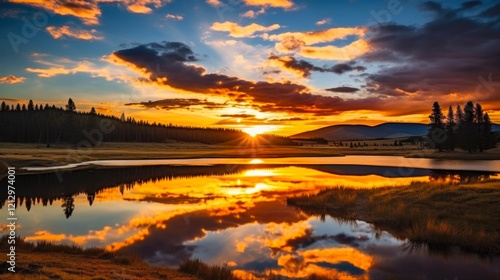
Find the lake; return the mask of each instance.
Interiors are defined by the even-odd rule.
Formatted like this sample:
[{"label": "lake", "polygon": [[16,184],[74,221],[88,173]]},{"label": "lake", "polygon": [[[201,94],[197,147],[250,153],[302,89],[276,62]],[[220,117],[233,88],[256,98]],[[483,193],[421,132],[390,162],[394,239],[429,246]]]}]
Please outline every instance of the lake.
[{"label": "lake", "polygon": [[[348,156],[321,158],[158,160],[135,161],[97,161],[83,164],[99,165],[99,168],[68,171],[63,169],[56,171],[52,168],[31,168],[34,174],[18,175],[16,181],[18,232],[25,240],[34,242],[44,240],[60,243],[73,243],[86,247],[98,246],[113,250],[137,253],[150,264],[176,267],[183,259],[196,258],[208,263],[226,264],[244,278],[258,277],[270,271],[293,279],[303,277],[313,273],[344,279],[416,278],[421,279],[477,279],[498,278],[500,274],[500,259],[482,258],[472,254],[430,252],[425,248],[415,249],[405,240],[401,240],[362,221],[349,222],[330,217],[309,216],[297,209],[286,205],[286,197],[314,193],[328,187],[344,186],[357,188],[396,187],[415,181],[452,181],[471,182],[500,177],[500,161],[444,161],[424,159],[407,159],[399,157]],[[3,206],[0,216],[5,222],[7,217],[6,192],[0,195]],[[7,185],[5,178],[0,184]]]}]

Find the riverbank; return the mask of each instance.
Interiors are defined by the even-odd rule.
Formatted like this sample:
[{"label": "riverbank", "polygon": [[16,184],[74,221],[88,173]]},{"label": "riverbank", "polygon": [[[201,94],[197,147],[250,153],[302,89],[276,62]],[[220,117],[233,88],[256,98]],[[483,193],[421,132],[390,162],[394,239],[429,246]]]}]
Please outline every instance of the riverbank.
[{"label": "riverbank", "polygon": [[324,190],[316,195],[309,195],[287,198],[288,204],[299,208],[310,215],[329,215],[335,218],[352,221],[361,220],[374,224],[378,229],[386,231],[400,239],[409,241],[408,248],[417,248],[423,245],[432,250],[439,252],[445,252],[458,248],[463,252],[468,252],[488,256],[500,256],[500,225],[497,220],[500,215],[500,205],[498,201],[500,194],[500,180],[469,184],[428,183],[418,182],[405,186],[364,189],[337,188]]},{"label": "riverbank", "polygon": [[10,166],[22,167],[31,166],[56,166],[73,163],[96,160],[143,159],[179,159],[202,158],[267,158],[290,157],[312,157],[354,155],[393,156],[399,156],[415,158],[424,158],[454,160],[500,160],[500,148],[491,149],[482,153],[469,153],[465,151],[454,151],[440,152],[433,150],[419,150],[415,145],[395,146],[370,146],[357,148],[341,147],[326,145],[284,146],[246,146],[210,145],[190,143],[104,143],[104,145],[90,148],[78,148],[74,146],[54,145],[50,147],[40,144],[2,143],[0,150],[0,159]]}]

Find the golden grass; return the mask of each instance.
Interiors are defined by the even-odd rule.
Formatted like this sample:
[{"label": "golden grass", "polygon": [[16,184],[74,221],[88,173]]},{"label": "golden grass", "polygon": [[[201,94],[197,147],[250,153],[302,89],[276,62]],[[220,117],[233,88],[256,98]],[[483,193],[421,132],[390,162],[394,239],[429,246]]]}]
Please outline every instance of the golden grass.
[{"label": "golden grass", "polygon": [[[169,279],[190,280],[198,278],[189,276],[172,269],[151,266],[145,263],[139,258],[133,255],[123,255],[110,252],[103,249],[97,248],[82,249],[81,247],[70,245],[58,245],[47,242],[42,242],[35,244],[29,243],[17,237],[16,242],[16,273],[12,273],[7,271],[6,267],[0,271],[0,279],[90,279],[94,280],[129,279]],[[0,239],[0,250],[6,253],[9,245],[5,236]]]},{"label": "golden grass", "polygon": [[325,190],[315,195],[308,195],[288,198],[288,204],[296,206],[310,214],[323,215],[328,214],[337,218],[357,220],[362,220],[374,224],[377,228],[388,231],[396,237],[418,244],[424,244],[432,248],[448,249],[457,247],[466,252],[472,252],[484,255],[500,255],[500,204],[498,200],[500,196],[500,181],[488,181],[483,183],[467,184],[456,184],[417,182],[401,187],[389,187],[370,189],[358,189],[338,188]]},{"label": "golden grass", "polygon": [[204,263],[197,259],[193,260],[187,260],[181,263],[179,267],[179,271],[188,274],[192,275],[204,280],[238,280],[238,279],[227,266],[221,265],[208,265]]}]

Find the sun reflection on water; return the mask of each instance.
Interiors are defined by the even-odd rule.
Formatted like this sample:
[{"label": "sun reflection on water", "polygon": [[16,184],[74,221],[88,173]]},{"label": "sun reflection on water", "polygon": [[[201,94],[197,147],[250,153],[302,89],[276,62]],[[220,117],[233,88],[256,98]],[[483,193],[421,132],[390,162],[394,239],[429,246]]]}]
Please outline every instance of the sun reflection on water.
[{"label": "sun reflection on water", "polygon": [[[380,245],[398,247],[402,242],[387,234],[378,240],[369,225],[359,221],[354,227],[328,218],[323,224],[318,217],[311,217],[286,205],[285,197],[295,195],[315,193],[325,188],[340,186],[363,188],[404,185],[419,180],[429,180],[429,176],[399,177],[386,177],[366,172],[361,175],[342,174],[343,170],[322,166],[311,168],[292,166],[269,167],[253,166],[248,169],[229,171],[225,174],[193,177],[170,177],[166,179],[137,180],[126,189],[121,186],[105,188],[96,193],[91,206],[86,193],[74,196],[75,210],[71,217],[61,222],[61,208],[58,204],[53,207],[42,207],[38,204],[36,210],[29,213],[23,207],[18,210],[25,240],[34,242],[42,240],[65,243],[74,243],[86,247],[100,246],[112,251],[123,250],[140,251],[150,263],[173,265],[184,257],[198,258],[209,263],[227,263],[239,275],[259,279],[263,274],[272,272],[287,277],[305,277],[313,273],[332,276],[342,279],[366,279],[376,260],[370,246]],[[264,163],[259,159],[252,159],[251,164]],[[142,248],[156,248],[154,253]],[[254,272],[263,269],[262,273]]]}]

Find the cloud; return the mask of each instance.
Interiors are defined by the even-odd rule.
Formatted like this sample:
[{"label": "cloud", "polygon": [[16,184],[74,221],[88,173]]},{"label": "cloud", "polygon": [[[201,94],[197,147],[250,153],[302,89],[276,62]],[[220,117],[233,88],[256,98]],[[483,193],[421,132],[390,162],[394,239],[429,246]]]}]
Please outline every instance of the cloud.
[{"label": "cloud", "polygon": [[181,15],[168,14],[164,17],[167,19],[178,20],[178,21],[183,20],[183,16]]},{"label": "cloud", "polygon": [[206,0],[206,3],[211,6],[214,7],[219,7],[225,5],[219,0]]},{"label": "cloud", "polygon": [[205,98],[204,100],[193,98],[186,99],[180,98],[175,98],[171,99],[165,99],[154,101],[143,102],[137,103],[128,103],[124,106],[130,106],[137,105],[143,107],[150,108],[154,108],[167,110],[182,109],[189,109],[196,106],[201,106],[206,109],[212,109],[225,108],[227,104],[207,101]]},{"label": "cloud", "polygon": [[26,79],[27,78],[20,76],[9,75],[1,77],[0,78],[0,84],[10,84],[23,83]]},{"label": "cloud", "polygon": [[108,63],[104,57],[99,61],[89,61],[85,60],[79,61],[74,61],[66,58],[56,57],[38,53],[33,53],[32,57],[36,63],[47,66],[49,68],[39,68],[29,67],[25,69],[27,72],[34,73],[43,78],[51,78],[60,75],[68,75],[80,73],[87,73],[94,77],[104,78],[108,81],[126,82],[130,83],[138,80],[135,73],[133,71]]},{"label": "cloud", "polygon": [[331,19],[330,18],[327,18],[320,20],[315,23],[315,24],[319,26],[331,23]]},{"label": "cloud", "polygon": [[351,93],[359,91],[359,88],[350,87],[344,86],[340,86],[342,87],[338,87],[325,89],[326,91],[342,93]]},{"label": "cloud", "polygon": [[17,19],[21,17],[21,15],[25,13],[25,11],[20,9],[9,9],[3,8],[1,12],[0,13],[0,18],[10,18]]},{"label": "cloud", "polygon": [[53,26],[48,26],[46,29],[49,34],[55,39],[65,38],[66,37],[79,39],[84,40],[102,40],[105,38],[103,37],[98,35],[98,31],[94,29],[90,30],[85,30],[76,28],[72,28],[68,26],[57,27]]},{"label": "cloud", "polygon": [[55,0],[51,1],[35,0],[9,0],[9,2],[27,5],[44,9],[59,15],[67,15],[79,18],[84,24],[91,25],[99,24],[99,18],[102,13],[99,4],[102,3],[118,3],[125,6],[127,10],[133,13],[151,13],[153,9],[149,6],[152,6],[157,9],[172,0],[90,0],[86,1],[80,0],[75,1],[69,0]]},{"label": "cloud", "polygon": [[249,6],[267,6],[277,8],[282,8],[289,9],[294,7],[294,3],[292,1],[288,0],[243,0],[244,3]]},{"label": "cloud", "polygon": [[355,70],[358,71],[364,71],[366,68],[362,66],[354,66],[354,62],[337,64],[331,67],[322,67],[316,66],[304,60],[298,60],[291,56],[278,56],[272,53],[271,53],[268,59],[271,62],[270,65],[280,68],[282,70],[289,71],[295,74],[300,77],[307,78],[311,76],[311,72],[315,71],[320,72],[329,72],[339,74],[346,72]]},{"label": "cloud", "polygon": [[263,26],[255,23],[245,26],[241,26],[236,23],[228,21],[223,22],[216,22],[212,24],[211,29],[217,31],[228,32],[231,37],[239,38],[246,37],[250,37],[256,33],[261,32],[267,32],[275,30],[280,28],[280,24],[273,24],[269,26]]},{"label": "cloud", "polygon": [[480,15],[483,17],[492,18],[499,17],[500,15],[500,3],[497,3],[497,4],[483,11]]},{"label": "cloud", "polygon": [[363,39],[359,39],[344,47],[339,47],[331,45],[323,46],[305,46],[301,48],[298,54],[304,57],[315,59],[334,60],[349,60],[354,59],[362,55],[367,52],[370,48],[369,44]]},{"label": "cloud", "polygon": [[196,56],[188,46],[182,43],[174,42],[162,42],[160,43],[151,43],[113,52],[109,59],[115,64],[124,66],[140,74],[146,82],[174,89],[180,93],[184,92],[206,94],[224,97],[235,102],[248,104],[258,110],[265,112],[278,112],[307,113],[319,115],[330,115],[348,110],[384,106],[384,101],[376,97],[356,100],[347,100],[337,97],[312,94],[306,86],[290,82],[276,82],[250,81],[227,75],[215,73],[207,73],[206,69],[192,63],[197,61]]},{"label": "cloud", "polygon": [[[420,6],[423,10],[432,12],[434,16],[431,20],[421,26],[403,25],[393,23],[372,27],[368,43],[373,50],[363,55],[360,59],[368,63],[383,63],[388,65],[377,72],[367,76],[365,90],[376,94],[392,96],[405,95],[434,96],[438,95],[443,96],[455,93],[461,93],[463,97],[474,99],[475,91],[482,86],[480,77],[500,77],[500,40],[500,26],[497,21],[482,14],[492,8],[491,7],[480,13],[483,17],[471,17],[462,15],[458,7],[454,10],[444,7],[439,3],[429,1]],[[458,33],[468,35],[464,36],[453,36]]]},{"label": "cloud", "polygon": [[[283,53],[288,53],[293,52],[298,55],[309,58],[329,60],[349,60],[357,57],[367,52],[370,48],[364,37],[366,33],[366,28],[360,27],[338,27],[323,30],[304,32],[287,32],[279,34],[268,35],[263,37],[264,39],[278,42],[274,45],[276,50]],[[356,36],[358,39],[343,47],[338,47],[333,45],[315,46],[317,44],[332,42],[345,39],[349,36]]]},{"label": "cloud", "polygon": [[341,63],[337,64],[332,67],[331,68],[332,72],[339,74],[342,74],[346,72],[353,71],[362,71],[366,70],[366,67],[362,66],[355,66],[355,62],[352,61],[348,63]]},{"label": "cloud", "polygon": [[468,2],[463,2],[461,5],[462,9],[472,9],[478,6],[481,6],[482,4],[482,2],[480,1],[466,1]]},{"label": "cloud", "polygon": [[249,10],[246,12],[242,14],[239,14],[243,17],[251,18],[255,18],[257,16],[261,14],[264,14],[266,11],[264,7],[261,8],[261,9],[256,12],[253,10]]},{"label": "cloud", "polygon": [[255,115],[251,114],[223,114],[221,115],[220,116],[220,117],[237,118],[255,118]]},{"label": "cloud", "polygon": [[[346,39],[347,37],[352,35],[359,36],[364,36],[367,31],[363,28],[353,27],[355,28],[347,27],[336,27],[330,29],[314,31],[304,32],[288,32],[269,36],[268,39],[272,41],[278,41],[281,43],[284,50],[293,50],[303,45],[309,46],[314,44],[330,42],[336,40]],[[294,40],[298,41],[301,45],[286,44],[287,41],[294,41]]]},{"label": "cloud", "polygon": [[269,119],[268,122],[273,123],[289,122],[296,121],[300,121],[309,120],[307,119],[306,119],[298,117],[293,117],[291,118],[287,118],[273,119]]}]

